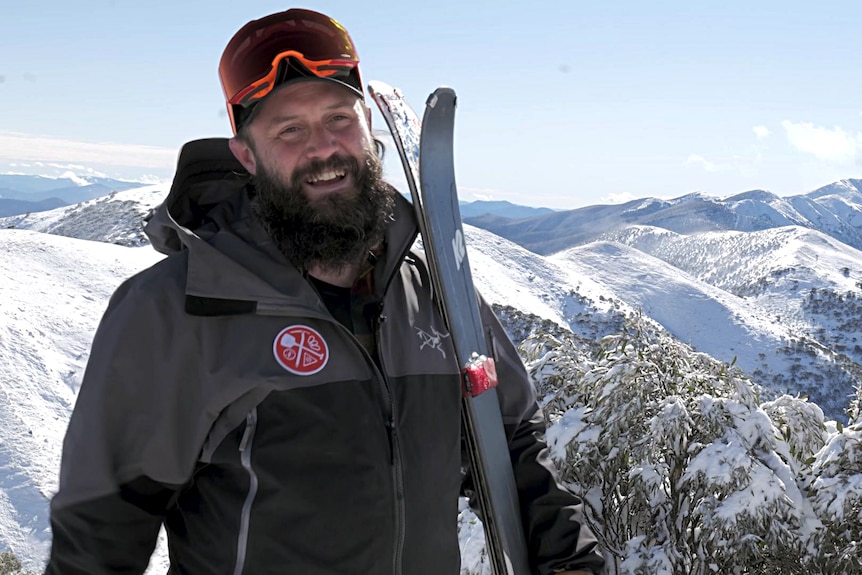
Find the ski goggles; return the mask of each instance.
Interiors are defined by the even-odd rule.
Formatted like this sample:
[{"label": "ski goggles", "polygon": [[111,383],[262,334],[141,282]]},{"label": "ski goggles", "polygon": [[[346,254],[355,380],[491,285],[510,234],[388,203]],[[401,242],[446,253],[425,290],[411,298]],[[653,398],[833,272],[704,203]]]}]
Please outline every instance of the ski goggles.
[{"label": "ski goggles", "polygon": [[247,120],[253,107],[276,88],[298,78],[318,78],[337,82],[351,89],[362,98],[362,84],[355,47],[345,28],[333,19],[311,10],[292,9],[248,23],[231,39],[220,60],[219,73],[227,103],[228,113],[234,134]]}]

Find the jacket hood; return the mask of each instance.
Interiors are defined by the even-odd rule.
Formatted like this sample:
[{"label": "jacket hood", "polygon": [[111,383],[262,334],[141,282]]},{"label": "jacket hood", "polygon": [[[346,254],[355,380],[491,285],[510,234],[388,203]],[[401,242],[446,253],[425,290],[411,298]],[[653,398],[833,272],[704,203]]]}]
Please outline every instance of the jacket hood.
[{"label": "jacket hood", "polygon": [[179,154],[177,170],[167,197],[147,218],[144,230],[154,248],[161,253],[169,255],[180,251],[188,245],[195,232],[206,220],[207,214],[217,205],[235,200],[250,180],[250,176],[231,152],[227,138],[212,138],[192,141],[184,145]]},{"label": "jacket hood", "polygon": [[[181,149],[176,174],[167,198],[148,218],[144,230],[156,251],[169,255],[188,250],[187,294],[201,297],[264,301],[281,300],[282,286],[292,284],[288,277],[301,273],[284,258],[252,213],[249,197],[246,190],[251,178],[231,152],[226,137],[191,141]],[[386,255],[375,267],[375,284],[382,288],[398,267],[419,233],[412,205],[400,194],[393,191],[395,202],[394,214],[385,231]]]}]

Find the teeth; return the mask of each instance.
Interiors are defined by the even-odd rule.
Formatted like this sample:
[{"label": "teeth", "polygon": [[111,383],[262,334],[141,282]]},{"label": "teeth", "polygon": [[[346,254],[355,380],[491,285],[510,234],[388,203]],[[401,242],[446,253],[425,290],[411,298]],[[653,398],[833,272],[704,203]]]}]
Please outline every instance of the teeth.
[{"label": "teeth", "polygon": [[324,182],[333,180],[340,177],[343,177],[345,174],[343,170],[329,170],[324,172],[313,175],[308,181],[310,183]]}]

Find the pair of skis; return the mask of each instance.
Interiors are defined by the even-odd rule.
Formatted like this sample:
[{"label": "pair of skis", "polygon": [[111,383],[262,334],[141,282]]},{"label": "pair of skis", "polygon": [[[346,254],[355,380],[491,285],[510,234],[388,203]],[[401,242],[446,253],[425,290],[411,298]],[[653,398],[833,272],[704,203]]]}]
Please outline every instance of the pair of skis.
[{"label": "pair of skis", "polygon": [[497,397],[493,366],[483,359],[489,355],[466,251],[455,182],[453,144],[456,95],[451,88],[439,88],[428,97],[422,122],[399,91],[381,82],[371,82],[368,88],[389,128],[401,158],[440,307],[449,329],[459,363],[464,368],[466,393],[462,410],[462,422],[469,455],[472,478],[477,492],[489,559],[494,575],[526,575],[530,573],[515,480]]}]

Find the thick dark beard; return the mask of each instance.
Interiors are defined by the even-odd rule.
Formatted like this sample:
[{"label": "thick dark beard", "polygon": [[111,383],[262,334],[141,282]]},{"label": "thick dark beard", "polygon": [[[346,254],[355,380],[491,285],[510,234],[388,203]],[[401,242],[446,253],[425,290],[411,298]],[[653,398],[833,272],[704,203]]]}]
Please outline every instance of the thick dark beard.
[{"label": "thick dark beard", "polygon": [[[284,182],[277,174],[258,163],[257,173],[252,179],[254,193],[253,204],[256,215],[281,253],[302,272],[317,268],[328,272],[339,273],[352,266],[362,265],[371,251],[381,245],[387,223],[392,219],[395,190],[382,179],[382,163],[373,149],[367,149],[362,168],[356,158],[337,155],[323,161],[315,160],[296,170],[289,182]],[[356,183],[355,193],[345,192],[325,195],[312,201],[303,193],[302,186],[311,174],[318,173],[330,169],[345,170]]]}]

